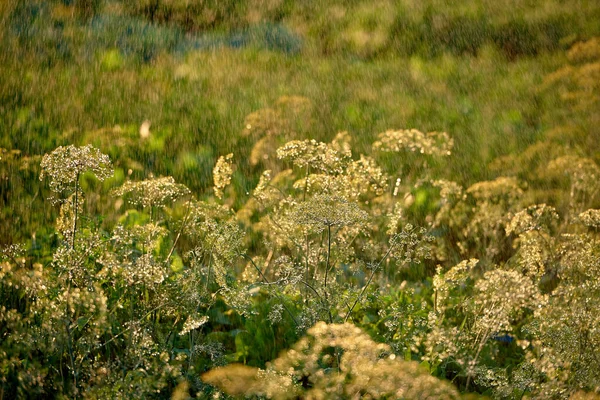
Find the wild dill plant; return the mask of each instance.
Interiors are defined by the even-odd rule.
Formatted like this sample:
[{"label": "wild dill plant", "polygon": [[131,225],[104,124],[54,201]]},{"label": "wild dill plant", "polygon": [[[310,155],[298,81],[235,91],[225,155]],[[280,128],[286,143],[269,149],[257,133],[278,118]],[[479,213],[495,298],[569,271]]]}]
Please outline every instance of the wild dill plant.
[{"label": "wild dill plant", "polygon": [[[69,237],[64,238],[71,241],[71,247],[74,248],[78,216],[83,199],[79,184],[80,177],[87,171],[101,181],[113,175],[112,165],[107,155],[103,154],[97,149],[90,145],[79,147],[71,145],[65,147],[61,146],[42,158],[40,180],[48,177],[51,190],[58,194],[65,194],[69,196],[65,202],[65,209],[61,211],[62,217],[72,219],[72,230]],[[66,230],[61,231],[66,234]]]},{"label": "wild dill plant", "polygon": [[[109,158],[91,145],[81,147],[71,146],[59,147],[42,158],[40,179],[49,178],[49,186],[54,193],[67,198],[59,200],[62,204],[56,228],[65,240],[54,253],[52,264],[53,270],[43,285],[45,294],[39,293],[32,294],[33,313],[38,315],[48,332],[38,332],[40,340],[48,340],[52,337],[51,344],[44,348],[46,354],[52,354],[60,359],[60,379],[54,382],[55,389],[75,396],[80,393],[81,381],[87,379],[90,371],[89,361],[86,356],[92,351],[99,338],[106,331],[107,298],[96,276],[98,266],[93,259],[105,250],[98,233],[88,227],[80,232],[78,241],[78,222],[83,209],[84,196],[80,186],[80,178],[87,173],[102,181],[113,175],[112,165]],[[31,320],[32,325],[36,325],[35,320]],[[67,367],[63,369],[63,359]]]},{"label": "wild dill plant", "polygon": [[[393,230],[387,229],[391,237],[388,245],[379,246],[372,235],[385,218],[389,202],[387,198],[388,177],[373,158],[363,155],[353,160],[350,139],[347,133],[341,131],[330,144],[311,140],[293,140],[277,149],[277,157],[292,164],[293,170],[284,170],[273,177],[270,169],[264,172],[247,207],[240,212],[246,221],[259,218],[259,223],[250,224],[255,233],[262,236],[268,257],[261,259],[264,264],[250,263],[268,289],[274,289],[274,285],[280,286],[283,293],[300,297],[301,301],[294,306],[300,311],[297,319],[300,331],[304,331],[321,319],[331,322],[348,320],[364,298],[374,279],[391,261],[399,265],[407,265],[429,255],[427,248],[428,237],[423,230],[416,229],[397,218]],[[272,262],[283,256],[288,257],[285,263]],[[372,207],[371,202],[381,204],[382,209]],[[376,261],[363,261],[360,256],[366,256]],[[363,273],[363,282],[355,278]]]}]

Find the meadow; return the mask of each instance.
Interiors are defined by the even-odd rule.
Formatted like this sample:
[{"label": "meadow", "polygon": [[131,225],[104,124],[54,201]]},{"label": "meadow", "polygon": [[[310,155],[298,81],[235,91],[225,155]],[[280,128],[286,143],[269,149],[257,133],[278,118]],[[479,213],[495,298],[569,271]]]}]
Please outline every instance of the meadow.
[{"label": "meadow", "polygon": [[45,0],[0,3],[0,258],[0,398],[219,398],[594,399],[600,397],[600,42],[600,4],[581,0],[555,1],[478,0],[455,6],[441,1],[354,1]]}]

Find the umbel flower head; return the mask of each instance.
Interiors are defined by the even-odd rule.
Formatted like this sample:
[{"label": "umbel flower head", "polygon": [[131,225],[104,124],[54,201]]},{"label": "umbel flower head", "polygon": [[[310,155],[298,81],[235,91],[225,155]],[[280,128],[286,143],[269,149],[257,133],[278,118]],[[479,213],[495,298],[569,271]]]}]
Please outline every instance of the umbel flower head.
[{"label": "umbel flower head", "polygon": [[342,198],[328,195],[318,195],[305,202],[298,204],[294,211],[294,217],[295,221],[303,225],[318,226],[322,227],[347,226],[364,223],[367,221],[368,215],[365,211],[361,210],[356,203],[349,202]]},{"label": "umbel flower head", "polygon": [[155,178],[137,182],[127,181],[120,187],[114,190],[113,194],[117,196],[123,196],[127,194],[131,194],[130,203],[137,205],[141,205],[144,207],[156,206],[160,207],[177,200],[191,193],[185,185],[181,184],[177,184],[173,178],[168,176],[166,177]]},{"label": "umbel flower head", "polygon": [[277,149],[277,158],[284,160],[288,160],[298,167],[303,168],[308,166],[328,173],[337,174],[343,172],[342,168],[348,158],[348,154],[339,153],[331,145],[311,139],[312,140],[293,140],[287,143],[283,146]]},{"label": "umbel flower head", "polygon": [[373,144],[373,148],[385,152],[392,152],[409,151],[422,154],[437,156],[450,156],[454,143],[453,139],[445,132],[432,132],[424,133],[415,129],[405,130],[389,130],[378,135],[378,140]]},{"label": "umbel flower head", "polygon": [[41,164],[42,171],[40,175],[40,180],[43,180],[46,176],[50,176],[50,186],[53,191],[58,192],[71,188],[81,174],[86,172],[90,172],[98,179],[102,181],[107,178],[111,177],[113,173],[112,165],[109,157],[90,145],[79,147],[71,145],[66,147],[61,146],[43,157]]},{"label": "umbel flower head", "polygon": [[558,214],[554,208],[545,204],[531,206],[515,214],[505,228],[506,234],[508,236],[512,233],[521,234],[530,231],[548,231],[555,221],[559,219]]}]

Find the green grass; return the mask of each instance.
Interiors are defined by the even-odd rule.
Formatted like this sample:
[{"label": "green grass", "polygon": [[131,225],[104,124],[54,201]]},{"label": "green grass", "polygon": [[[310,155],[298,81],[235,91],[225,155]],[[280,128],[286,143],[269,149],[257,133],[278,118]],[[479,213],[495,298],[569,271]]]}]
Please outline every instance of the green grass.
[{"label": "green grass", "polygon": [[[27,4],[8,2],[2,18],[6,22],[0,37],[5,48],[0,57],[0,147],[21,150],[26,156],[41,155],[62,144],[93,142],[104,151],[112,138],[106,132],[116,126],[122,127],[128,145],[109,154],[124,171],[133,168],[137,176],[172,175],[198,193],[210,191],[212,166],[219,155],[234,152],[240,161],[236,189],[242,194],[254,185],[256,169],[244,164],[252,144],[240,137],[247,114],[274,105],[280,96],[304,96],[314,105],[310,120],[295,135],[329,141],[338,131],[348,131],[355,139],[355,150],[364,152],[377,134],[388,129],[411,128],[446,131],[455,139],[455,157],[446,164],[437,166],[446,176],[466,185],[498,175],[486,167],[496,157],[521,152],[552,127],[556,93],[537,90],[544,77],[565,63],[563,47],[543,47],[534,53],[508,57],[501,45],[468,31],[462,40],[477,42],[476,55],[464,54],[448,42],[436,42],[446,20],[440,19],[449,8],[432,2],[429,7],[406,2],[394,7],[383,1],[370,8],[360,2],[349,4],[337,23],[322,16],[341,12],[339,3],[309,3],[288,8],[275,25],[249,25],[241,30],[225,24],[214,30],[185,35],[184,28],[173,24],[153,24],[139,16],[129,16],[120,2],[107,2],[94,18],[83,20],[71,17],[69,3],[36,1]],[[558,3],[542,8],[526,5],[510,14],[492,8],[498,5],[483,1],[453,9],[449,16],[484,16],[495,27],[521,20],[526,28],[563,14],[566,6]],[[424,28],[428,34],[414,37],[415,50],[407,53],[394,46],[394,23],[387,24],[381,51],[368,55],[359,47],[343,42],[357,32],[379,26],[391,17]],[[570,7],[565,17],[575,22],[569,28],[576,34],[559,39],[569,42],[597,31],[590,19],[600,8],[589,4],[581,10]],[[141,143],[136,132],[143,120],[151,121],[152,143]],[[328,40],[335,45],[329,50],[322,48]],[[284,49],[301,44],[300,52]],[[465,20],[477,27],[478,18]],[[390,173],[403,174],[388,165]]]},{"label": "green grass", "polygon": [[[49,69],[30,68],[25,75],[26,87],[15,87],[21,100],[15,109],[7,110],[7,119],[15,122],[6,130],[12,138],[26,131],[31,135],[41,134],[45,130],[58,133],[71,131],[67,140],[78,140],[84,132],[117,125],[137,125],[146,119],[152,121],[152,131],[171,131],[171,139],[177,143],[175,150],[189,149],[201,144],[212,146],[216,155],[235,149],[237,137],[243,128],[245,116],[256,110],[273,105],[281,95],[299,95],[308,98],[314,105],[314,126],[309,135],[319,139],[331,138],[337,131],[348,130],[357,140],[359,146],[370,142],[376,134],[390,128],[418,128],[424,130],[447,130],[457,141],[457,151],[466,158],[484,164],[496,155],[519,149],[539,133],[539,117],[543,111],[536,108],[535,88],[546,74],[556,69],[562,59],[560,55],[501,64],[501,56],[493,51],[478,58],[459,58],[447,55],[431,60],[424,60],[417,57],[365,62],[350,62],[344,58],[310,59],[248,49],[189,53],[185,58],[163,57],[151,65],[126,65],[116,70],[102,70],[102,59],[83,65],[62,65]],[[2,77],[4,86],[17,85],[19,64],[3,65]],[[469,180],[476,180],[482,177],[475,173]]]}]

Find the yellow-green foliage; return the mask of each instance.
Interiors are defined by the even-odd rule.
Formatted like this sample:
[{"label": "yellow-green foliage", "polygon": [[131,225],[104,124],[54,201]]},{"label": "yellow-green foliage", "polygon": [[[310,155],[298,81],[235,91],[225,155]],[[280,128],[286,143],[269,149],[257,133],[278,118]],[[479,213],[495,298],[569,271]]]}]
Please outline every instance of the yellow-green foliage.
[{"label": "yellow-green foliage", "polygon": [[[207,2],[191,1],[10,1],[0,2],[0,96],[0,243],[9,244],[0,253],[0,398],[176,398],[220,396],[216,386],[233,395],[322,398],[457,398],[459,392],[496,398],[591,398],[600,391],[599,275],[600,175],[598,144],[598,69],[597,4],[585,1],[561,2],[476,1],[453,6],[441,1],[306,1]],[[23,247],[12,243],[26,236]]]},{"label": "yellow-green foliage", "polygon": [[[544,120],[549,121],[549,128],[540,139],[520,153],[507,155],[494,161],[492,168],[526,179],[536,190],[536,201],[560,201],[561,208],[574,208],[573,212],[580,212],[592,206],[591,200],[594,196],[593,192],[597,186],[594,182],[598,175],[597,168],[600,138],[597,112],[600,96],[598,84],[600,67],[600,42],[597,37],[589,40],[575,43],[568,52],[566,65],[547,75],[541,87],[541,92],[554,95],[554,100]],[[557,185],[564,189],[570,187],[568,198],[558,196],[554,190]]]}]

